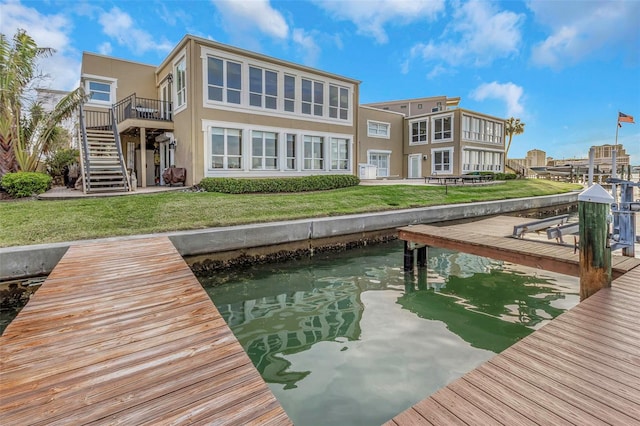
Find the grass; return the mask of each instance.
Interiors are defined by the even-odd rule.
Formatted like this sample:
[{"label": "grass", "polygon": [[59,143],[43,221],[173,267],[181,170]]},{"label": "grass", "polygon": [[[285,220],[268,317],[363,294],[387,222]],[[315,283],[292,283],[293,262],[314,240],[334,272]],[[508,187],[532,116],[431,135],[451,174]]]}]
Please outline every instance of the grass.
[{"label": "grass", "polygon": [[449,204],[557,194],[581,188],[577,185],[539,180],[515,180],[496,185],[447,187],[432,186],[395,185],[389,186],[361,186],[321,192],[288,194],[256,194],[234,195],[213,193],[171,192],[100,198],[91,198],[55,201],[22,201],[0,202],[0,247],[69,241],[96,238],[205,228],[274,221],[339,215]]}]

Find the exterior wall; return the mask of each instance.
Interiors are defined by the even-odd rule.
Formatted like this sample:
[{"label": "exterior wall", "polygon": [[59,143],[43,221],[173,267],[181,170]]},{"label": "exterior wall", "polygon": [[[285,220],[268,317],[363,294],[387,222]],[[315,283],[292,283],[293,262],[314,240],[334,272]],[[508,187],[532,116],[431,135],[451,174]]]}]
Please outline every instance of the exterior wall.
[{"label": "exterior wall", "polygon": [[538,149],[527,151],[526,162],[527,167],[540,167],[546,165],[546,152]]},{"label": "exterior wall", "polygon": [[87,81],[103,81],[108,84],[112,82],[115,86],[115,99],[109,104],[104,104],[98,105],[90,101],[86,105],[87,109],[106,109],[110,108],[110,104],[116,103],[120,100],[134,93],[139,97],[146,98],[155,99],[157,95],[155,72],[156,67],[115,58],[84,52],[83,54],[81,70],[81,83],[85,85],[85,89],[89,94],[89,90],[86,86]]},{"label": "exterior wall", "polygon": [[[362,167],[377,166],[381,157],[387,159],[386,167],[376,168],[376,177],[406,177],[406,171],[405,156],[403,152],[404,130],[404,114],[360,106],[358,110],[359,114],[358,125],[358,154],[357,158],[358,168],[357,172],[361,178],[371,178]],[[375,129],[383,129],[385,126],[388,130],[387,136],[376,133]]]},{"label": "exterior wall", "polygon": [[446,110],[451,101],[448,101],[446,96],[438,96],[436,97],[420,98],[394,101],[371,103],[363,106],[367,106],[388,111],[398,112],[403,114],[408,117],[418,116],[424,114],[434,112],[434,110],[441,111]]}]

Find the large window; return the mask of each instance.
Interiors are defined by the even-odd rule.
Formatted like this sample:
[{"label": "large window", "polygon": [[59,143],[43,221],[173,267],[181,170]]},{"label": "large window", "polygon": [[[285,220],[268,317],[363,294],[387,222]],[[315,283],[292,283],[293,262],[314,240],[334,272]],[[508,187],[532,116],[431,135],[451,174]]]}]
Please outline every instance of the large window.
[{"label": "large window", "polygon": [[487,171],[500,172],[502,171],[503,153],[499,152],[465,149],[463,152],[463,171],[467,172],[472,171]]},{"label": "large window", "polygon": [[273,170],[278,168],[278,145],[277,134],[273,132],[253,131],[252,134],[252,169],[264,169]]},{"label": "large window", "polygon": [[368,120],[367,123],[368,130],[367,131],[368,136],[371,137],[384,138],[389,139],[389,133],[390,124],[388,123],[374,121]]},{"label": "large window", "polygon": [[284,107],[285,111],[290,112],[295,112],[295,77],[291,75],[284,75]]},{"label": "large window", "polygon": [[215,127],[211,127],[211,163],[210,167],[213,169],[242,169],[242,131],[238,129],[230,129]]},{"label": "large window", "polygon": [[175,66],[174,70],[176,85],[175,83],[176,90],[176,109],[186,105],[186,59],[184,56]]},{"label": "large window", "polygon": [[209,100],[237,104],[241,104],[242,72],[242,68],[241,64],[213,57],[208,57],[207,62],[207,75],[208,93],[207,95]]},{"label": "large window", "polygon": [[443,173],[452,173],[453,168],[452,163],[453,149],[445,149],[443,150],[432,150],[432,173],[436,174]]},{"label": "large window", "polygon": [[349,140],[344,138],[331,138],[331,170],[349,170]]},{"label": "large window", "polygon": [[349,98],[348,93],[350,92],[346,88],[333,85],[329,85],[329,116],[332,118],[339,118],[343,120],[347,120],[348,118]]},{"label": "large window", "polygon": [[462,117],[462,133],[463,139],[475,141],[499,144],[503,144],[503,123],[497,121],[465,115]]},{"label": "large window", "polygon": [[324,84],[320,82],[302,79],[302,113],[312,115],[319,116],[323,116],[324,90]]},{"label": "large window", "polygon": [[416,144],[427,143],[427,120],[423,121],[418,121],[411,123],[411,135],[410,144]]},{"label": "large window", "polygon": [[432,119],[433,141],[439,141],[450,140],[452,139],[453,117],[451,116],[447,116],[445,117],[436,117]]},{"label": "large window", "polygon": [[324,167],[324,157],[323,153],[324,147],[324,138],[320,136],[312,136],[304,135],[304,170],[322,170]]},{"label": "large window", "polygon": [[296,134],[286,134],[286,170],[297,170],[296,149]]},{"label": "large window", "polygon": [[249,67],[250,89],[250,106],[264,107],[270,109],[277,109],[278,78],[278,74],[274,71],[264,70],[260,68],[251,66]]}]

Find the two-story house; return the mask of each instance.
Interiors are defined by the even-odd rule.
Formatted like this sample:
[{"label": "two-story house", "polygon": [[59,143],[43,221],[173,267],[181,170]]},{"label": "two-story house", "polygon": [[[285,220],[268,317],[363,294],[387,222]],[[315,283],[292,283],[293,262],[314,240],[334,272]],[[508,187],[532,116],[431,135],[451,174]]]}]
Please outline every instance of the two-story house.
[{"label": "two-story house", "polygon": [[85,52],[83,56],[81,81],[89,97],[81,115],[83,158],[87,192],[128,188],[129,176],[135,172],[139,186],[164,184],[162,172],[171,166],[186,170],[186,185],[197,184],[204,177],[261,177],[330,174],[357,174],[364,178],[411,178],[447,174],[457,175],[478,171],[502,171],[504,158],[504,120],[458,108],[460,99],[442,96],[359,105],[359,81],[187,34],[158,67]]}]

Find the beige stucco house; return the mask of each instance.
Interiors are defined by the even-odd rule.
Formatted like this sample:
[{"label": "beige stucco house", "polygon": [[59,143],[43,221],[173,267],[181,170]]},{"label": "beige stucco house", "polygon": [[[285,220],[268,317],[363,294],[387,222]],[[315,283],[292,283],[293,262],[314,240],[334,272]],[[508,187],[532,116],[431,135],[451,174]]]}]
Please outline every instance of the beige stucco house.
[{"label": "beige stucco house", "polygon": [[[359,105],[359,81],[187,34],[158,67],[85,52],[82,59],[81,82],[90,97],[83,110],[81,125],[84,129],[85,163],[88,190],[113,187],[109,177],[125,182],[135,172],[138,186],[164,184],[162,172],[171,167],[186,169],[186,185],[197,184],[204,177],[259,177],[331,174],[355,174],[363,178],[416,178],[437,174],[462,174],[477,171],[503,171],[504,120],[458,108],[460,99],[441,96]],[[105,158],[112,152],[112,161]]]}]

